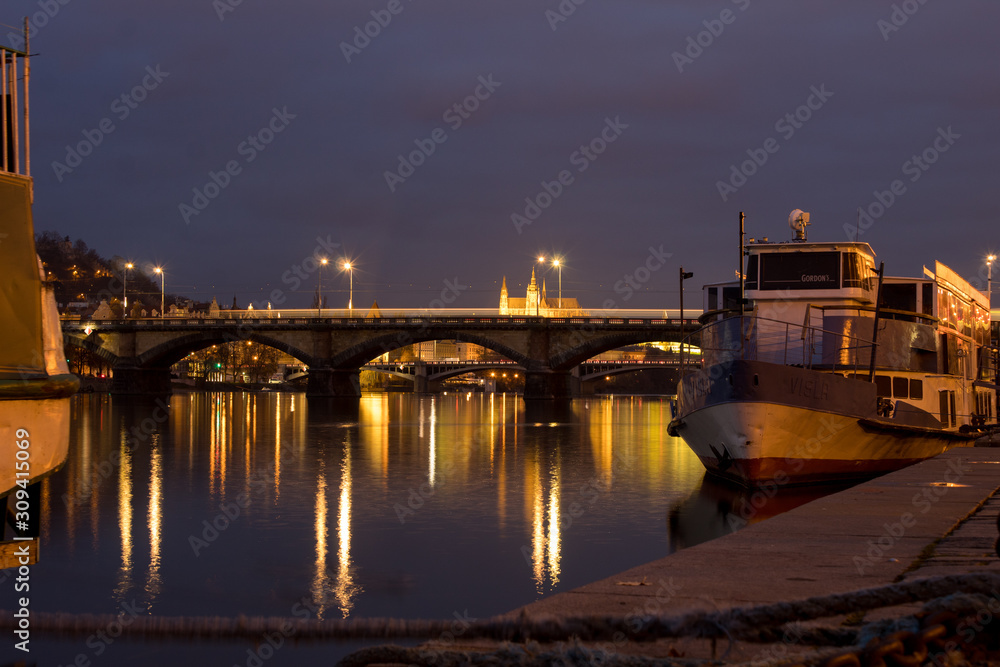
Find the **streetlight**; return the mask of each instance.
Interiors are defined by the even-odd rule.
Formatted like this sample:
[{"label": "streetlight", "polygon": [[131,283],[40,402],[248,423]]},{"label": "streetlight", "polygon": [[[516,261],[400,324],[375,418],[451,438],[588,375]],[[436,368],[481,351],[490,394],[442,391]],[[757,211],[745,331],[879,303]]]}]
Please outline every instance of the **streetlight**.
[{"label": "streetlight", "polygon": [[681,265],[679,274],[680,300],[679,308],[680,330],[680,345],[681,367],[682,374],[684,370],[684,304],[683,300],[684,294],[684,281],[694,276],[693,272],[685,272]]},{"label": "streetlight", "polygon": [[133,264],[130,262],[125,264],[123,275],[123,319],[127,318],[128,311],[127,308],[127,281],[128,271],[133,268]]},{"label": "streetlight", "polygon": [[561,270],[562,266],[561,261],[557,258],[553,258],[553,265],[558,268],[559,277],[558,300],[558,307],[561,311]]},{"label": "streetlight", "polygon": [[165,277],[163,271],[161,267],[155,267],[153,271],[161,276],[161,299],[160,318],[163,319],[164,313],[164,291]]},{"label": "streetlight", "polygon": [[[537,289],[537,283],[536,286],[536,317],[540,316],[540,307],[541,291]],[[544,266],[545,257],[541,255],[537,257],[538,262]],[[534,269],[533,271],[533,278],[534,276]]]},{"label": "streetlight", "polygon": [[344,261],[343,266],[344,270],[348,271],[349,275],[349,286],[350,284],[349,293],[349,317],[353,317],[353,268],[350,262]]},{"label": "streetlight", "polygon": [[322,300],[322,284],[321,279],[322,269],[328,262],[328,258],[321,258],[319,267],[318,268],[318,276],[317,299],[317,316],[321,318]]},{"label": "streetlight", "polygon": [[987,256],[988,278],[988,287],[987,294],[988,310],[990,313],[991,318],[991,277],[992,263],[996,260],[996,256],[992,254]]}]

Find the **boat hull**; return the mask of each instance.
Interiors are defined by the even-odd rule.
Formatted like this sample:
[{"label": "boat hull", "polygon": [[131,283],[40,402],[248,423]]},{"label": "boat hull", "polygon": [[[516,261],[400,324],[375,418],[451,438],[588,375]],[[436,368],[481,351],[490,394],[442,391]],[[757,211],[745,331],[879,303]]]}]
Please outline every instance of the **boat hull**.
[{"label": "boat hull", "polygon": [[[18,480],[25,480],[32,484],[59,469],[67,459],[69,438],[70,398],[0,400],[0,459],[6,463],[0,466],[0,499],[17,488]],[[26,448],[19,448],[18,443],[25,440],[29,443]],[[18,453],[27,450],[27,455]],[[26,461],[27,465],[20,465]]]},{"label": "boat hull", "polygon": [[770,403],[720,403],[686,415],[680,434],[710,473],[746,485],[771,481],[781,484],[800,484],[870,478],[937,455],[963,441],[947,434],[936,436],[925,434],[890,433],[880,430],[866,430],[856,417]]},{"label": "boat hull", "polygon": [[873,384],[828,373],[754,361],[732,361],[685,377],[680,384],[678,414],[672,426],[712,474],[747,486],[771,482],[784,485],[864,479],[895,470],[939,454],[974,437],[954,430],[926,428],[879,418],[876,412],[877,400]]}]

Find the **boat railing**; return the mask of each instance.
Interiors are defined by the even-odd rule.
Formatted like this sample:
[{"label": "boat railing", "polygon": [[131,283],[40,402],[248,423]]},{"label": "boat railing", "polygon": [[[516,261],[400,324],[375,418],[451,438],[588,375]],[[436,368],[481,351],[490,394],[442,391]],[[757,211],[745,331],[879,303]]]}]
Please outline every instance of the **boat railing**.
[{"label": "boat railing", "polygon": [[766,318],[751,314],[735,316],[709,323],[687,338],[681,350],[688,350],[696,335],[700,352],[696,360],[689,352],[682,357],[682,367],[689,371],[735,360],[759,361],[798,367],[857,373],[868,369],[873,344],[871,340],[817,327]]}]

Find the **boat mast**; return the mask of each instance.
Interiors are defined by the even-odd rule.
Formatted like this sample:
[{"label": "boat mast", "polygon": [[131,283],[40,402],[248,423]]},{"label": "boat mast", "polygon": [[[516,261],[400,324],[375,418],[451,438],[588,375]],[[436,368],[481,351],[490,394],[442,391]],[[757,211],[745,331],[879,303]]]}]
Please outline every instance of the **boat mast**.
[{"label": "boat mast", "polygon": [[[30,164],[29,97],[30,63],[29,34],[29,22],[28,17],[24,17],[24,63],[23,103],[24,107],[24,149],[25,167],[24,176],[31,177]],[[33,186],[30,192],[33,200]]]}]

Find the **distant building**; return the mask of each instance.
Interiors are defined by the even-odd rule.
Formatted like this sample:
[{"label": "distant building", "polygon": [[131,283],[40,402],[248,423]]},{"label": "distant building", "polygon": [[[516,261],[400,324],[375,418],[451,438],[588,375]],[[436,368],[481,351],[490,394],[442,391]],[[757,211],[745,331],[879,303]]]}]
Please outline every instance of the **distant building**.
[{"label": "distant building", "polygon": [[525,298],[509,297],[505,275],[502,283],[499,308],[499,315],[513,315],[552,317],[585,316],[588,315],[580,306],[576,298],[563,296],[560,301],[559,297],[551,298],[547,297],[546,288],[544,281],[539,291],[533,267],[530,283],[527,288]]}]

